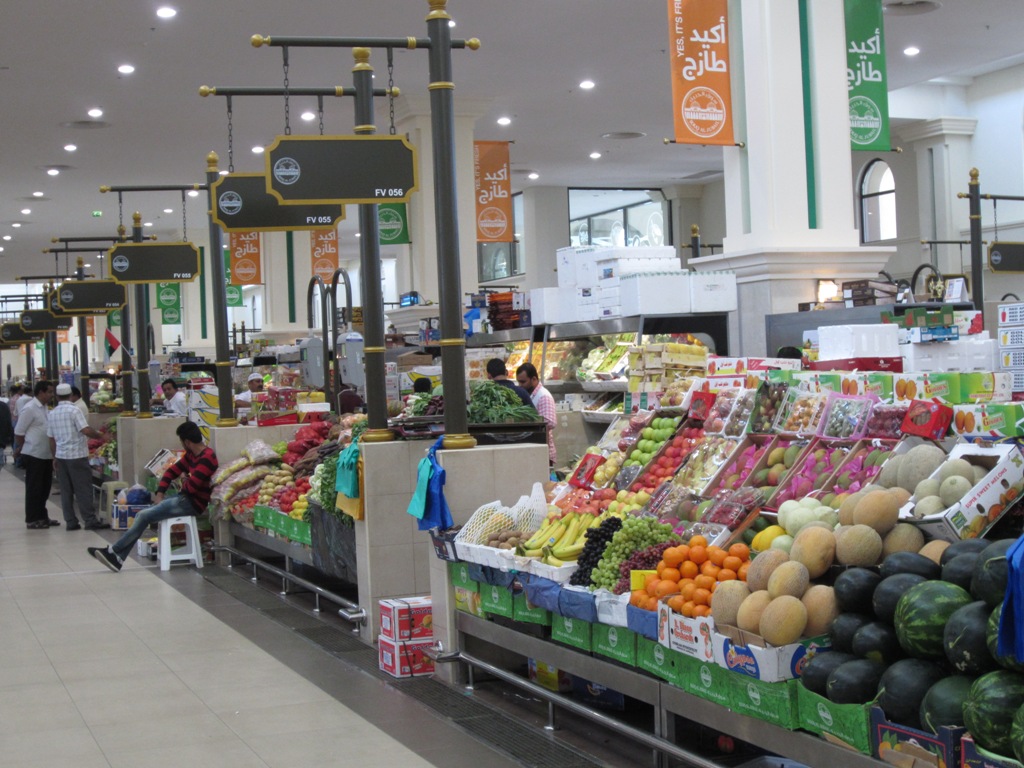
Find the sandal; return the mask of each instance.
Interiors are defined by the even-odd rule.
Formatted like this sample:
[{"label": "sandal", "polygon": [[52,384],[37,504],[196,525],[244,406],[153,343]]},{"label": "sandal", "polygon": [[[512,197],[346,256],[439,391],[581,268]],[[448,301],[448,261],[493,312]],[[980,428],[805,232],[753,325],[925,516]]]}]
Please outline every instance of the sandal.
[{"label": "sandal", "polygon": [[35,521],[26,524],[27,529],[37,530],[44,529],[49,529],[50,525],[48,520],[44,520],[42,521]]}]

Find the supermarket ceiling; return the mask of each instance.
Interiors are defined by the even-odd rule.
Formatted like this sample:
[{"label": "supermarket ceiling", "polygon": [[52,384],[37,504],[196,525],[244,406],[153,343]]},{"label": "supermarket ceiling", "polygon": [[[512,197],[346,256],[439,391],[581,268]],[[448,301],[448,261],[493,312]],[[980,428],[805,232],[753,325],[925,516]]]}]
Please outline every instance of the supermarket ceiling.
[{"label": "supermarket ceiling", "polygon": [[[99,194],[99,186],[203,183],[206,153],[216,150],[226,168],[228,137],[224,98],[199,98],[199,86],[281,86],[283,78],[279,48],[252,48],[251,35],[425,36],[426,0],[215,0],[167,0],[178,12],[172,19],[157,18],[158,2],[129,0],[34,0],[6,15],[0,29],[0,235],[12,238],[0,242],[0,284],[24,275],[53,273],[55,257],[41,253],[52,237],[113,236],[119,219],[116,196]],[[512,140],[513,184],[518,191],[530,185],[606,187],[699,183],[722,171],[720,149],[663,145],[672,128],[668,99],[666,11],[664,0],[450,0],[454,38],[480,37],[480,51],[453,51],[456,107],[478,111],[477,138]],[[938,78],[963,78],[1024,61],[1019,0],[943,0],[939,9],[927,14],[887,15],[885,35],[892,89]],[[270,143],[284,127],[284,100],[273,98],[234,99],[233,138],[235,171],[260,172],[264,162],[250,148]],[[342,49],[293,49],[289,58],[292,87],[350,85],[352,56]],[[124,222],[131,226],[131,212],[138,209],[161,241],[181,237],[183,204],[178,193],[125,195]],[[401,50],[395,53],[395,82],[409,98],[426,102],[427,53]],[[348,133],[354,123],[351,99],[327,99],[324,118],[327,133]],[[295,134],[316,132],[317,121],[303,122],[301,112],[316,111],[315,98],[291,97],[291,124]],[[186,202],[187,230],[195,236],[206,226],[203,196]],[[352,213],[342,228],[343,244],[353,249],[356,216]],[[386,81],[384,53],[373,53],[378,86]],[[386,131],[387,103],[378,99],[376,125]],[[922,51],[912,60],[901,52],[912,44]],[[136,67],[130,75],[117,72],[124,63]],[[644,134],[632,139],[613,138],[623,132]],[[578,87],[587,78],[596,84],[590,91]],[[104,111],[98,119],[87,115],[93,107]],[[496,123],[503,115],[512,119],[504,128]]]}]

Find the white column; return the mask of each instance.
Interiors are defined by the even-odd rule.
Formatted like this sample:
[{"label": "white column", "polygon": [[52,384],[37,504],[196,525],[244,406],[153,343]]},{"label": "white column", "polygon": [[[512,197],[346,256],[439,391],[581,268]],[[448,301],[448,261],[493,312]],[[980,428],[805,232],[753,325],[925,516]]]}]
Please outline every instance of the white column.
[{"label": "white column", "polygon": [[520,243],[520,251],[524,258],[525,274],[521,280],[512,280],[508,282],[518,282],[523,291],[535,288],[557,286],[556,261],[555,254],[558,249],[570,245],[568,189],[564,187],[533,186],[523,190],[524,233]]}]

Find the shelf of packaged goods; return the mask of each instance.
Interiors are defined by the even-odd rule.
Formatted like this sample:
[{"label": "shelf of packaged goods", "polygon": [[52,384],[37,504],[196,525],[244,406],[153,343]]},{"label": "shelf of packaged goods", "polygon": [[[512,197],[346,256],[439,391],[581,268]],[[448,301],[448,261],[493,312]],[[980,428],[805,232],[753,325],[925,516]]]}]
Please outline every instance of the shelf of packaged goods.
[{"label": "shelf of packaged goods", "polygon": [[229,526],[230,533],[237,539],[245,541],[304,565],[313,566],[311,551],[308,547],[270,536],[236,522],[232,521]]},{"label": "shelf of packaged goods", "polygon": [[460,635],[460,647],[466,647],[466,638],[472,638],[523,656],[539,659],[550,665],[654,706],[656,710],[656,719],[673,715],[704,725],[779,755],[810,765],[833,765],[848,768],[882,768],[886,764],[871,757],[830,743],[813,735],[785,729],[757,719],[738,714],[647,675],[535,636],[459,611],[456,615],[456,625]]}]

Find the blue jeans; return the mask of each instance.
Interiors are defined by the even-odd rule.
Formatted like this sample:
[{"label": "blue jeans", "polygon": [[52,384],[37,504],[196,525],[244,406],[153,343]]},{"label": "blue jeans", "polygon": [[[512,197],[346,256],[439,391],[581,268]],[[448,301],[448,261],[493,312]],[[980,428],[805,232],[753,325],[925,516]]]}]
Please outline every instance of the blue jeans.
[{"label": "blue jeans", "polygon": [[167,519],[182,516],[195,516],[198,512],[186,496],[179,495],[166,498],[158,504],[140,511],[136,516],[132,525],[117,542],[111,545],[111,550],[124,562],[137,541],[151,525]]}]

